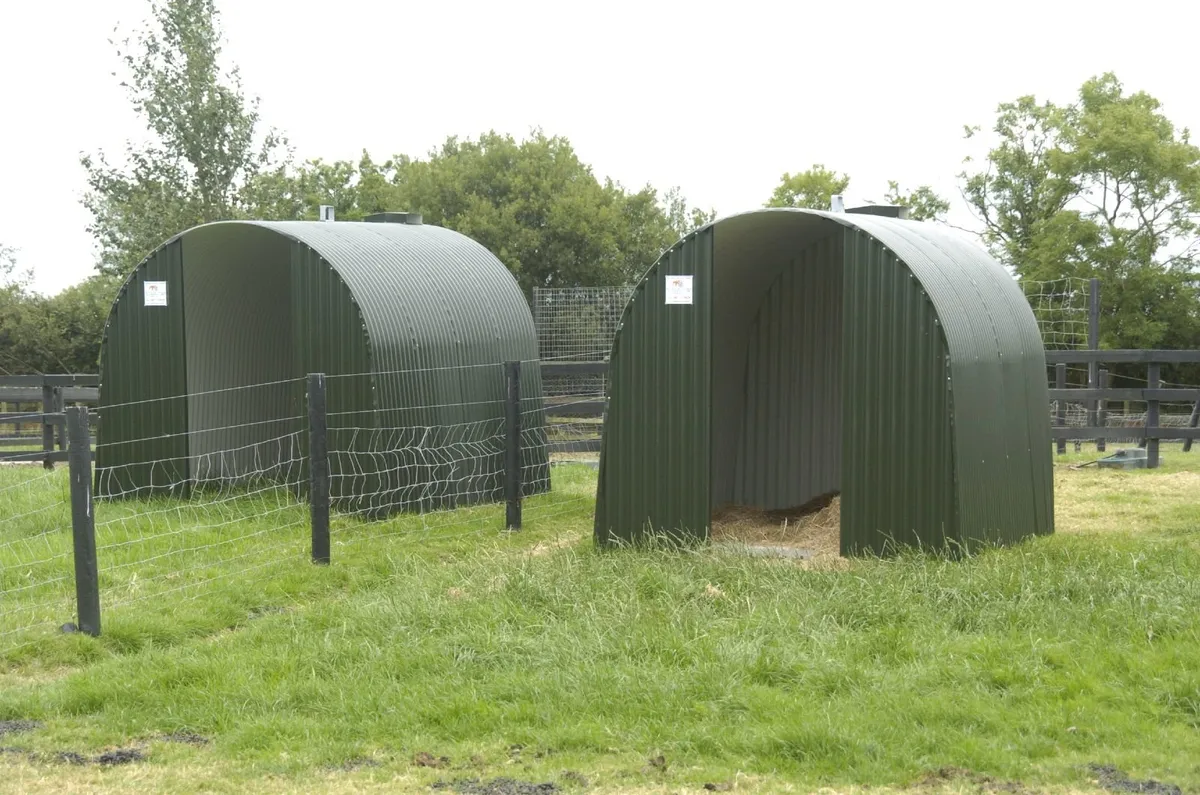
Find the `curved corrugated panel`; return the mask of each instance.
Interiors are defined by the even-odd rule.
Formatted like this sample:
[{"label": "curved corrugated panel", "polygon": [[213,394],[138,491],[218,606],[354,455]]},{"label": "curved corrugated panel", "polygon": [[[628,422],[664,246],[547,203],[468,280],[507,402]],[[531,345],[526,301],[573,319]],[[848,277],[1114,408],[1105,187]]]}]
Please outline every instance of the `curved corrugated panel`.
[{"label": "curved corrugated panel", "polygon": [[[431,429],[423,444],[443,447],[441,454],[414,455],[402,462],[386,461],[370,466],[370,455],[362,457],[362,466],[382,472],[384,503],[407,505],[418,501],[424,509],[449,507],[474,498],[499,499],[502,494],[502,455],[491,452],[506,397],[502,361],[523,361],[521,387],[525,400],[527,438],[540,438],[544,424],[540,401],[542,393],[536,334],[529,307],[510,271],[482,245],[454,231],[435,226],[385,223],[253,222],[287,236],[320,256],[345,284],[368,339],[373,377],[370,384],[359,378],[358,391],[371,388],[376,428]],[[525,491],[532,494],[548,489],[549,475],[545,448],[525,451]],[[359,433],[356,442],[376,447],[419,445],[411,429],[391,439]]]},{"label": "curved corrugated panel", "polygon": [[[710,515],[710,482],[711,332],[713,240],[711,227],[686,238],[664,255],[637,287],[621,318],[610,364],[609,399],[604,424],[595,521],[595,536],[600,543],[640,540],[649,533],[679,536],[698,531],[706,534]],[[666,304],[666,278],[677,275],[692,277],[692,304]]]},{"label": "curved corrugated panel", "polygon": [[[106,322],[100,355],[101,386],[98,409],[101,417],[97,431],[95,492],[101,497],[142,496],[165,493],[184,496],[188,489],[187,440],[188,412],[184,355],[184,302],[181,243],[176,237],[151,254],[128,278],[117,297]],[[167,306],[145,306],[145,282],[166,282]]]},{"label": "curved corrugated panel", "polygon": [[948,375],[951,391],[949,411],[954,449],[958,523],[956,539],[969,549],[983,542],[1011,543],[1033,534],[1053,532],[1053,502],[1047,384],[1044,375],[1044,350],[1032,310],[1014,280],[986,252],[949,231],[931,225],[868,216],[831,214],[837,221],[869,233],[908,267],[929,297],[943,331],[948,357]]},{"label": "curved corrugated panel", "polygon": [[[1053,530],[1044,352],[1031,310],[1010,276],[981,249],[931,225],[870,216],[795,210],[766,210],[723,219],[697,233],[713,235],[711,325],[663,341],[656,317],[672,307],[630,305],[613,346],[609,409],[597,511],[597,538],[637,538],[645,516],[698,537],[708,534],[708,510],[727,501],[781,507],[838,479],[837,457],[817,437],[840,437],[843,552],[884,551],[889,544],[1002,543]],[[710,367],[708,477],[664,477],[662,466],[676,454],[656,449],[670,439],[630,431],[644,414],[655,414],[657,398],[627,376],[645,366],[643,358],[654,363],[655,390],[662,392],[681,367]],[[819,280],[821,258],[806,254],[831,235],[842,237],[840,407],[815,409],[821,389],[828,389],[837,347],[828,337],[833,296]],[[686,239],[647,273],[646,284],[660,281],[663,265],[689,246]],[[825,423],[821,429],[797,430],[796,424]]]},{"label": "curved corrugated panel", "polygon": [[[513,276],[485,247],[449,229],[406,224],[287,222],[220,222],[187,230],[162,249],[175,255],[169,308],[147,308],[125,297],[113,307],[102,394],[109,405],[119,396],[157,397],[164,390],[143,388],[144,371],[179,374],[170,387],[174,395],[188,395],[177,423],[127,430],[126,437],[149,430],[183,434],[193,476],[234,477],[273,467],[272,454],[298,458],[303,453],[270,441],[304,430],[303,377],[310,372],[327,373],[332,450],[340,439],[362,455],[343,463],[363,478],[336,479],[333,494],[376,493],[366,508],[435,507],[498,497],[503,487],[500,447],[505,389],[502,361],[521,360],[527,440],[544,436],[536,336],[530,311]],[[525,453],[527,493],[544,490],[549,484],[546,449],[534,443]],[[139,329],[168,316],[179,322],[177,332],[149,339]],[[160,270],[161,251],[138,267],[129,284],[135,288]],[[378,451],[407,446],[418,450],[411,461],[394,460]],[[146,460],[138,453],[124,461]]]},{"label": "curved corrugated panel", "polygon": [[841,550],[843,554],[884,553],[890,548],[918,544],[939,549],[958,537],[957,492],[954,470],[947,346],[935,308],[910,269],[878,241],[855,227],[843,227],[845,310],[843,328],[842,393],[843,412],[842,455]]}]

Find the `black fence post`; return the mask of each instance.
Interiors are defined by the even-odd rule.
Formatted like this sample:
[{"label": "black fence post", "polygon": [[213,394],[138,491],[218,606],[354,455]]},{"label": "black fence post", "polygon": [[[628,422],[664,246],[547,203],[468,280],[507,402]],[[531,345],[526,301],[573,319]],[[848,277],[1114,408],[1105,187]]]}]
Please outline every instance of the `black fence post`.
[{"label": "black fence post", "polygon": [[504,363],[507,390],[506,405],[506,445],[505,468],[506,513],[506,527],[510,530],[520,530],[522,522],[521,409],[520,386],[520,362],[515,361]]},{"label": "black fence post", "polygon": [[[1147,452],[1147,468],[1153,469],[1159,467],[1159,453],[1160,441],[1157,435],[1151,436],[1150,428],[1156,428],[1160,421],[1160,407],[1158,398],[1151,397],[1147,402],[1146,424],[1147,428],[1146,446]],[[1161,386],[1161,365],[1157,363],[1148,364],[1148,377],[1147,382],[1148,390],[1158,390]]]},{"label": "black fence post", "polygon": [[[1097,426],[1103,428],[1107,427],[1107,399],[1101,398],[1098,403],[1097,418]],[[1107,390],[1111,387],[1111,376],[1108,370],[1104,368],[1099,368],[1099,379],[1100,389]],[[1103,437],[1099,437],[1096,442],[1098,452],[1106,452],[1106,439]]]},{"label": "black fence post", "polygon": [[[55,406],[54,410],[56,414],[64,414],[66,404],[65,397],[65,389],[62,387],[54,387],[54,402]],[[55,423],[57,434],[57,450],[62,451],[67,451],[67,429],[64,421],[62,424]]]},{"label": "black fence post", "polygon": [[309,494],[312,538],[311,547],[312,561],[317,564],[329,564],[331,559],[330,540],[330,474],[328,456],[328,437],[325,375],[317,373],[308,375],[309,457],[309,467],[310,483]]},{"label": "black fence post", "polygon": [[87,407],[72,407],[66,411],[67,430],[69,443],[68,458],[72,515],[74,558],[78,627],[79,631],[94,636],[101,634],[97,557],[92,496],[91,463],[92,454]]},{"label": "black fence post", "polygon": [[55,413],[55,401],[54,388],[47,383],[43,383],[42,394],[42,450],[46,454],[43,465],[45,469],[50,470],[54,468],[53,456],[55,440],[55,430],[53,422],[49,415]]},{"label": "black fence post", "polygon": [[[1089,283],[1089,308],[1088,349],[1094,351],[1099,349],[1100,284],[1099,278],[1090,278]],[[1096,389],[1099,383],[1098,370],[1100,362],[1092,361],[1088,363],[1088,389]],[[1088,401],[1087,416],[1087,424],[1089,428],[1097,426],[1097,402],[1094,398]]]},{"label": "black fence post", "polygon": [[[1056,412],[1055,423],[1058,428],[1066,428],[1066,400],[1061,398],[1056,401]],[[1056,366],[1056,389],[1061,390],[1066,389],[1066,385],[1067,367],[1065,363],[1058,363]],[[1066,438],[1061,438],[1057,440],[1057,454],[1062,455],[1066,453]]]},{"label": "black fence post", "polygon": [[[1193,409],[1188,422],[1188,428],[1195,428],[1200,427],[1200,398],[1194,404]],[[1192,448],[1193,438],[1189,438],[1184,441],[1183,452],[1190,452]]]}]

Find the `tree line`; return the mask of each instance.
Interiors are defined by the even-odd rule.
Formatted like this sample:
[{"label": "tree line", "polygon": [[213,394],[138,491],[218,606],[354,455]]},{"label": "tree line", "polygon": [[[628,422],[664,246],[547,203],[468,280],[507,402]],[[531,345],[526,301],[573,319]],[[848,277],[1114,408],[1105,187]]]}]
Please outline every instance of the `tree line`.
[{"label": "tree line", "polygon": [[[450,138],[424,156],[398,155],[378,161],[365,152],[354,161],[296,160],[286,136],[262,123],[257,99],[247,96],[237,68],[222,68],[220,19],[213,0],[151,0],[147,27],[116,44],[131,105],[148,130],[150,145],[128,145],[117,164],[101,151],[81,157],[88,188],[83,200],[98,249],[97,275],[53,297],[33,293],[11,250],[0,247],[0,368],[7,372],[94,371],[104,318],[121,281],[158,245],[181,231],[206,222],[237,219],[316,220],[319,205],[333,205],[338,219],[355,221],[373,212],[407,210],[480,241],[511,269],[522,288],[624,284],[636,280],[667,246],[715,217],[715,210],[692,207],[678,189],[632,188],[597,178],[566,138],[534,129],[522,140],[490,130],[473,139]],[[1197,253],[1200,212],[1200,149],[1166,117],[1158,101],[1145,92],[1127,92],[1114,75],[1108,74],[1087,80],[1071,103],[1062,105],[1028,96],[1000,104],[990,131],[995,144],[965,161],[959,180],[962,197],[981,225],[981,242],[1020,279],[1049,280],[1099,276],[1104,290],[1102,345],[1115,348],[1200,347],[1200,288]],[[828,209],[832,195],[846,193],[851,178],[818,162],[802,172],[785,173],[764,206]],[[926,185],[907,191],[889,180],[881,201],[909,206],[912,219],[944,224],[951,202]],[[981,139],[981,127],[966,127],[967,147]]]}]

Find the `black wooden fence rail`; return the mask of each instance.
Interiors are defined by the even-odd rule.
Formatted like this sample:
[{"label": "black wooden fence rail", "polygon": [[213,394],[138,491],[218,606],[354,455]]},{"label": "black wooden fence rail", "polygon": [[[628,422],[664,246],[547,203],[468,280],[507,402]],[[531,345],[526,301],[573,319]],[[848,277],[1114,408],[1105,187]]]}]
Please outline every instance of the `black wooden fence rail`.
[{"label": "black wooden fence rail", "polygon": [[[71,405],[95,405],[98,401],[99,375],[29,375],[29,376],[0,376],[0,462],[41,462],[47,468],[68,460],[67,449],[66,406]],[[33,446],[40,443],[40,450],[8,452],[4,448]],[[10,411],[14,406],[37,405],[35,410]],[[36,428],[40,435],[21,432],[22,426]]]},{"label": "black wooden fence rail", "polygon": [[[563,396],[546,398],[544,405],[548,421],[553,425],[557,419],[573,420],[601,418],[605,415],[606,401],[601,399]],[[599,375],[607,374],[608,361],[546,361],[539,364],[542,378]],[[550,438],[547,443],[548,451],[553,454],[599,453],[601,448],[600,427],[597,425],[595,438],[569,439]]]},{"label": "black wooden fence rail", "polygon": [[[1120,436],[1120,429],[1106,426],[1109,401],[1142,401],[1148,406],[1146,423],[1138,432],[1147,451],[1148,466],[1158,467],[1160,439],[1184,439],[1184,452],[1191,450],[1193,440],[1200,438],[1200,388],[1162,388],[1160,374],[1162,364],[1200,363],[1200,351],[1186,350],[1076,350],[1072,351],[1047,351],[1047,364],[1056,366],[1056,385],[1050,392],[1050,399],[1055,402],[1055,422],[1051,432],[1059,453],[1065,453],[1067,440],[1095,440],[1100,450],[1104,451],[1106,439]],[[583,400],[568,398],[552,398],[545,402],[548,417],[603,417],[606,405],[604,400]],[[1103,364],[1132,364],[1147,365],[1147,388],[1110,388],[1110,375]],[[541,367],[543,376],[601,375],[607,371],[607,361],[586,362],[544,362]],[[1188,427],[1161,427],[1161,402],[1192,402],[1194,406]],[[600,439],[551,441],[550,452],[600,452]],[[1068,364],[1088,364],[1090,386],[1086,388],[1067,388],[1066,369]],[[1068,402],[1081,402],[1088,406],[1086,427],[1068,427],[1066,420],[1066,407]]]},{"label": "black wooden fence rail", "polygon": [[[1141,445],[1146,448],[1148,469],[1159,466],[1161,439],[1184,439],[1184,452],[1191,450],[1192,441],[1200,437],[1200,388],[1161,388],[1161,365],[1166,364],[1200,363],[1200,350],[1084,350],[1080,351],[1051,351],[1046,353],[1047,363],[1056,367],[1055,388],[1050,389],[1050,399],[1056,402],[1055,422],[1052,431],[1059,455],[1065,452],[1067,440],[1095,440],[1102,451],[1106,440],[1117,434],[1106,423],[1108,401],[1144,401],[1147,405],[1145,425],[1140,429]],[[1147,386],[1143,388],[1109,388],[1109,373],[1102,368],[1103,364],[1145,364],[1147,368]],[[1174,402],[1192,402],[1194,406],[1187,427],[1161,427],[1161,402]],[[1087,427],[1066,427],[1065,406],[1067,402],[1083,402],[1089,405]],[[1089,364],[1089,388],[1067,388],[1065,375],[1067,364]],[[1090,374],[1098,369],[1097,376]]]},{"label": "black wooden fence rail", "polygon": [[[1147,403],[1147,422],[1139,431],[1152,466],[1157,466],[1159,441],[1163,439],[1184,439],[1184,451],[1190,450],[1194,439],[1200,439],[1200,388],[1161,388],[1160,369],[1163,364],[1200,363],[1200,350],[1077,350],[1046,352],[1047,364],[1056,366],[1056,383],[1049,396],[1055,404],[1055,419],[1052,434],[1060,454],[1066,451],[1066,441],[1094,440],[1102,451],[1108,439],[1120,436],[1120,429],[1107,425],[1108,401],[1143,401]],[[47,466],[67,460],[63,405],[97,403],[99,378],[95,375],[0,376],[0,404],[40,403],[40,411],[0,413],[0,461],[42,462]],[[546,416],[551,419],[593,419],[605,417],[606,400],[565,396],[545,399]],[[549,361],[540,363],[542,377],[565,377],[607,374],[608,366],[606,361]],[[1147,388],[1111,388],[1106,364],[1143,364],[1147,366]],[[548,440],[550,453],[599,453],[601,445],[598,426],[595,438]],[[1161,402],[1192,402],[1194,407],[1187,427],[1161,427]],[[4,446],[27,445],[39,439],[28,435],[4,435],[4,427],[35,424],[41,427],[41,451],[3,453]],[[1086,364],[1090,373],[1088,388],[1068,388],[1065,377],[1067,364]],[[1081,402],[1087,406],[1087,424],[1083,427],[1067,426],[1066,403]]]}]

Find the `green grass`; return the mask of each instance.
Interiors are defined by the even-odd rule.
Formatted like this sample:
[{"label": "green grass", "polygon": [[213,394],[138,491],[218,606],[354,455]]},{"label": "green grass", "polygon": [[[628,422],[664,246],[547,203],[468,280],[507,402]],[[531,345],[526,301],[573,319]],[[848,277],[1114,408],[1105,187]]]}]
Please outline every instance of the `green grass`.
[{"label": "green grass", "polygon": [[[183,536],[193,540],[151,563],[125,566],[105,582],[105,632],[99,639],[42,632],[0,661],[0,718],[44,721],[37,732],[0,738],[0,743],[48,753],[146,744],[147,763],[111,771],[56,765],[0,753],[0,768],[23,791],[145,788],[178,791],[338,791],[419,789],[438,779],[505,776],[571,785],[563,770],[579,771],[602,791],[683,791],[725,781],[756,791],[908,786],[930,771],[951,766],[1038,789],[1092,790],[1088,763],[1114,764],[1132,775],[1200,788],[1200,455],[1175,449],[1158,472],[1070,470],[1089,455],[1056,458],[1058,535],[956,562],[922,555],[815,568],[712,550],[597,552],[590,543],[592,469],[557,468],[556,491],[526,504],[527,530],[507,535],[498,507],[372,524],[338,519],[332,567],[307,565],[304,507],[283,505],[273,520],[249,519],[267,496],[205,508],[159,503],[151,521],[128,514],[108,527],[127,532],[129,561]],[[156,735],[180,729],[210,736],[212,745],[194,748],[155,741]],[[155,538],[155,523],[201,524],[220,516],[224,527]],[[61,474],[32,485],[28,500],[63,494]],[[451,768],[438,771],[412,765],[418,751],[451,758]],[[358,757],[374,759],[380,767],[352,772],[328,772]],[[276,556],[275,544],[287,560],[239,577],[229,574]],[[246,538],[221,548],[201,544],[233,531]],[[971,779],[950,779],[944,789],[970,791]],[[646,763],[662,753],[667,769]]]}]

